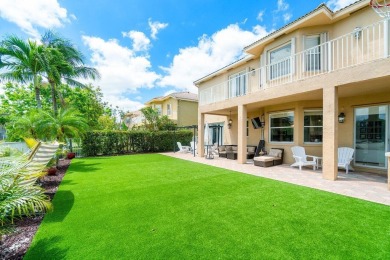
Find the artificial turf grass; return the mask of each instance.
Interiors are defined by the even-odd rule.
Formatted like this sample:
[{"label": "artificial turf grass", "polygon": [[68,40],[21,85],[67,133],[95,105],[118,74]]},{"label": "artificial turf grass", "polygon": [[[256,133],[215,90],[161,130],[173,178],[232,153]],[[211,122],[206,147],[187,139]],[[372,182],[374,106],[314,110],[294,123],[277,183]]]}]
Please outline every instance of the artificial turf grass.
[{"label": "artificial turf grass", "polygon": [[78,159],[73,161],[54,199],[54,212],[46,215],[28,252],[24,259],[79,259],[120,258],[127,259],[242,258],[387,258],[390,253],[390,207],[307,188],[159,155],[153,154],[98,158]]}]

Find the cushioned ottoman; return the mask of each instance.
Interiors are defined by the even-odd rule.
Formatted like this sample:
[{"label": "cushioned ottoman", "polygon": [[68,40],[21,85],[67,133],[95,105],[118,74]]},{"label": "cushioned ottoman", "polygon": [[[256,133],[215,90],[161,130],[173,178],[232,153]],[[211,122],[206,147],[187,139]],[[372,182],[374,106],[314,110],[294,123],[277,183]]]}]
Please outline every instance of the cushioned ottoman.
[{"label": "cushioned ottoman", "polygon": [[256,166],[265,167],[269,167],[274,165],[274,163],[273,163],[275,158],[270,156],[261,156],[259,157],[254,157],[254,163]]}]

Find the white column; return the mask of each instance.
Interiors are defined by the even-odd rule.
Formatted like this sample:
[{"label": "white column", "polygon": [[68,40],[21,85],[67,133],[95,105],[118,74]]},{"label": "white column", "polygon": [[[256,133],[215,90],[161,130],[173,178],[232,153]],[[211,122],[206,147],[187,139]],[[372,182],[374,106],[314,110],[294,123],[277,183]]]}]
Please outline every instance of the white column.
[{"label": "white column", "polygon": [[205,117],[203,113],[198,113],[198,143],[197,148],[199,158],[204,156],[204,119]]},{"label": "white column", "polygon": [[238,151],[237,157],[238,163],[243,164],[245,164],[247,160],[246,156],[247,154],[247,143],[246,128],[247,114],[247,110],[246,106],[242,105],[238,105],[238,118],[237,122],[238,132],[238,138],[237,136],[238,142]]},{"label": "white column", "polygon": [[323,160],[323,178],[330,180],[336,180],[338,173],[338,168],[337,164],[338,160],[338,87],[328,87],[323,89],[323,154],[322,152]]}]

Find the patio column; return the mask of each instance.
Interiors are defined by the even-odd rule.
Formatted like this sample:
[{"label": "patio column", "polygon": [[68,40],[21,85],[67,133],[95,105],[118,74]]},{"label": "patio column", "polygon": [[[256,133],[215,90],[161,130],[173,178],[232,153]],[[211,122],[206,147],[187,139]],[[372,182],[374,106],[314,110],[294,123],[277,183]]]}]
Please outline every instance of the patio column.
[{"label": "patio column", "polygon": [[388,170],[387,168],[388,174],[388,188],[390,191],[390,152],[386,152],[388,153],[385,153],[386,158],[387,156],[388,164]]},{"label": "patio column", "polygon": [[238,130],[238,138],[237,136],[238,142],[238,146],[237,157],[238,163],[243,164],[247,163],[246,153],[247,155],[247,141],[246,130],[247,114],[247,110],[246,106],[242,105],[238,105],[238,120],[237,124]]},{"label": "patio column", "polygon": [[322,152],[323,160],[322,167],[323,165],[323,178],[330,180],[336,180],[338,173],[338,168],[337,164],[338,160],[338,99],[338,88],[333,86],[331,87],[327,87],[323,89],[323,148]]},{"label": "patio column", "polygon": [[205,115],[202,113],[198,113],[198,141],[197,148],[199,158],[204,156],[204,123]]}]

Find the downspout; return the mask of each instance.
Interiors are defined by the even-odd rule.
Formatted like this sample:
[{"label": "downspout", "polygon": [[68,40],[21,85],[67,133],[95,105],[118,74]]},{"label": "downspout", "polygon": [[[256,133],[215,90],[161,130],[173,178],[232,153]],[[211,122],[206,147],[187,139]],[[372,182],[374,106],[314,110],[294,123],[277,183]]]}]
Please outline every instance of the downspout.
[{"label": "downspout", "polygon": [[181,126],[180,117],[180,108],[179,110],[180,106],[180,99],[177,99],[177,125],[180,126]]}]

